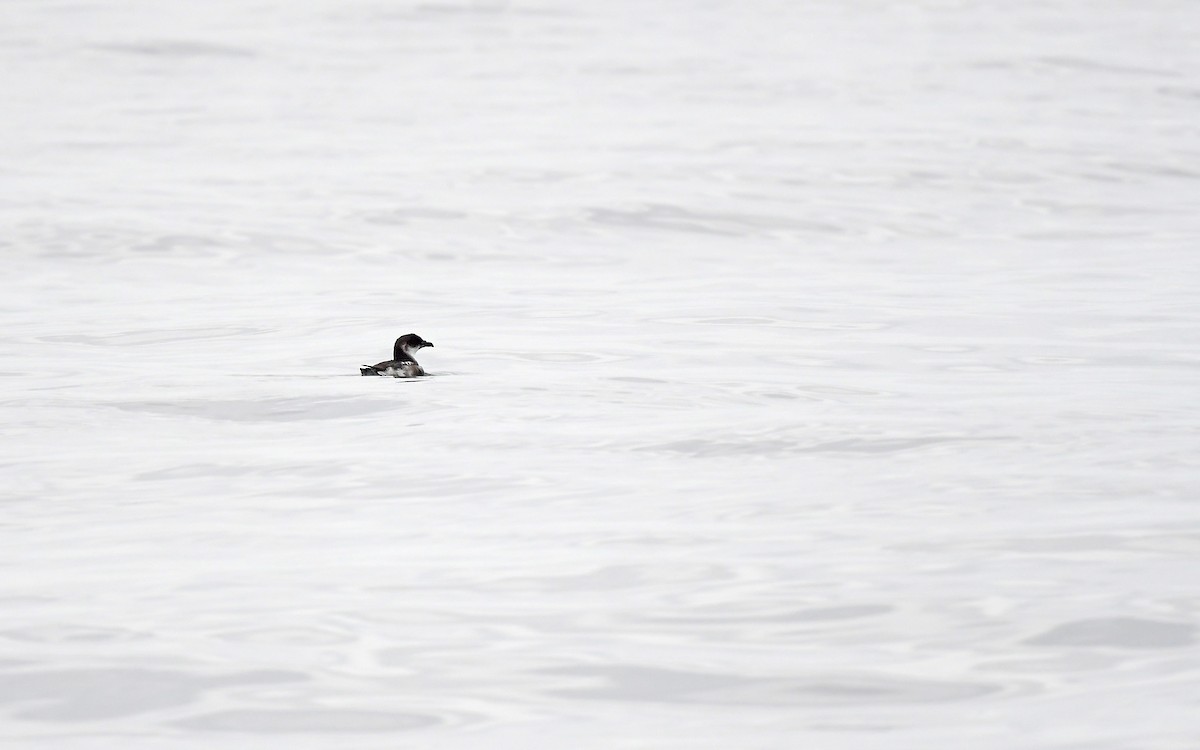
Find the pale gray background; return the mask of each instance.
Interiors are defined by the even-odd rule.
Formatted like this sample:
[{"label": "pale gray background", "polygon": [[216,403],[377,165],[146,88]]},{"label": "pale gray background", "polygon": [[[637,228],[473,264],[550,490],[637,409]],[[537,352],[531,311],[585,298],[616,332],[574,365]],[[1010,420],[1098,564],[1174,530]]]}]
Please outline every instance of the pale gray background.
[{"label": "pale gray background", "polygon": [[[1200,374],[1200,5],[1191,0],[680,2],[209,2],[8,0],[0,5],[0,401],[0,739],[7,748],[728,748],[1194,750],[1200,740],[1198,389]],[[362,379],[356,366],[388,357],[393,338],[412,330],[432,340],[425,380]]]}]

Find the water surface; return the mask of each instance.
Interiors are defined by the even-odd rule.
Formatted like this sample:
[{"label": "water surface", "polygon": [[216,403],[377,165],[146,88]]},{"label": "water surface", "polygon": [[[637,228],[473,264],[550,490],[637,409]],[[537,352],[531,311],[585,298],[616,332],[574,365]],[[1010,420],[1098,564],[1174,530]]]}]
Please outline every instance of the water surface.
[{"label": "water surface", "polygon": [[[4,402],[0,548],[0,736],[13,748],[466,748],[470,747],[1176,749],[1195,747],[1200,666],[1197,380],[1200,375],[1200,132],[1200,13],[1190,2],[678,2],[220,2],[192,5],[97,0],[82,3],[14,1],[0,10],[0,75],[7,103],[0,124],[0,401]],[[412,330],[433,341],[422,380],[361,378],[356,367],[387,357],[394,337]]]}]

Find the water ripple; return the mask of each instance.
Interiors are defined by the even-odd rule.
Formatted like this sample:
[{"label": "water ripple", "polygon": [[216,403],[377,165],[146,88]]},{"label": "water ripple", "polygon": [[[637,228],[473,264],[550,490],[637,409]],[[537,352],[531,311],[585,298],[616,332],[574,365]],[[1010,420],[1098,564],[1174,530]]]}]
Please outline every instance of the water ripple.
[{"label": "water ripple", "polygon": [[822,453],[881,454],[902,452],[941,444],[962,443],[1012,439],[1003,437],[955,436],[928,436],[905,438],[850,438],[830,441],[808,442],[790,438],[749,437],[723,440],[703,438],[687,439],[639,447],[639,451],[680,454],[699,458],[729,456],[767,455],[780,453],[815,454]]},{"label": "water ripple", "polygon": [[194,417],[220,421],[273,423],[318,420],[332,420],[378,414],[404,408],[405,404],[401,401],[361,398],[332,398],[322,399],[300,398],[267,398],[263,399],[230,400],[138,401],[112,403],[113,407],[124,411]]},{"label": "water ripple", "polygon": [[1127,617],[1086,619],[1063,623],[1041,634],[1027,639],[1027,643],[1038,646],[1099,647],[1134,649],[1159,649],[1188,647],[1196,643],[1197,626],[1191,623],[1153,620]]},{"label": "water ripple", "polygon": [[296,733],[370,733],[407,731],[431,727],[443,723],[437,715],[427,714],[338,709],[308,708],[301,710],[257,710],[247,709],[216,711],[172,722],[174,726],[195,730],[257,734]]},{"label": "water ripple", "polygon": [[22,719],[46,721],[89,721],[115,718],[189,704],[198,700],[208,691],[235,686],[297,682],[309,679],[302,673],[291,671],[244,671],[212,677],[175,670],[127,668],[7,671],[0,675],[0,703],[29,706],[16,711],[14,715]]},{"label": "water ripple", "polygon": [[668,669],[628,664],[548,668],[542,671],[546,674],[579,678],[587,684],[580,686],[563,686],[548,690],[553,695],[568,699],[753,705],[864,706],[905,704],[969,700],[1003,691],[997,683],[923,679],[866,673],[825,674],[787,678],[750,677],[745,675]]}]

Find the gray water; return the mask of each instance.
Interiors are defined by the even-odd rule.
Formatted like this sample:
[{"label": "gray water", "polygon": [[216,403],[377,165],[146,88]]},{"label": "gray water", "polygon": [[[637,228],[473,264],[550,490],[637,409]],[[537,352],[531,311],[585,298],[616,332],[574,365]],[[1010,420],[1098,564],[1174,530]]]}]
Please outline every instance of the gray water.
[{"label": "gray water", "polygon": [[[10,0],[0,7],[0,402],[0,741],[12,748],[731,748],[1189,750],[1200,746],[1199,396],[1200,356],[1200,7],[1190,0],[1013,2],[506,2]],[[388,358],[394,337],[412,331],[432,340],[422,379],[361,378],[356,367]]]}]

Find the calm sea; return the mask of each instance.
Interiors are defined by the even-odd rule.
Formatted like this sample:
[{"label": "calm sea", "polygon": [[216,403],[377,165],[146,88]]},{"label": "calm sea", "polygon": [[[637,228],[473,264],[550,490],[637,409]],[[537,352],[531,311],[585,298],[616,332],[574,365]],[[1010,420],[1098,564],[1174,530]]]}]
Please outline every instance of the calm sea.
[{"label": "calm sea", "polygon": [[[1200,6],[1191,0],[922,1],[265,1],[9,0],[0,7],[0,440],[0,745],[68,750],[501,748],[847,750],[1193,750],[1200,743],[1200,43]],[[431,340],[424,379],[360,378],[357,366],[389,358],[393,339],[411,331]]]}]

